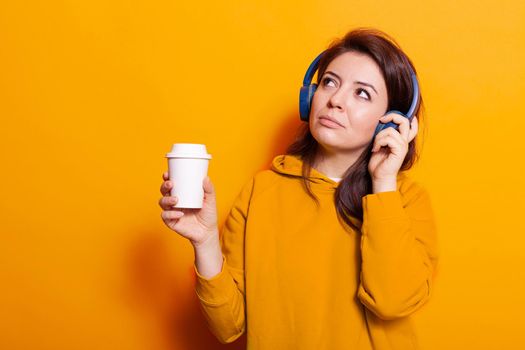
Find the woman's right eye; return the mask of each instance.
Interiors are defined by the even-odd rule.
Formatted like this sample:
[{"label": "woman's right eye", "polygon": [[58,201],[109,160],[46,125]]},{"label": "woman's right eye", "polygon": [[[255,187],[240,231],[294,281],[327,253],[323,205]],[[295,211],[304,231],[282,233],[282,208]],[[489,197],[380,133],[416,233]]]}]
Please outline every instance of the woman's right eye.
[{"label": "woman's right eye", "polygon": [[326,85],[330,82],[334,82],[334,80],[328,77],[325,77],[325,79],[324,77],[322,81],[323,85],[324,86],[328,86]]}]

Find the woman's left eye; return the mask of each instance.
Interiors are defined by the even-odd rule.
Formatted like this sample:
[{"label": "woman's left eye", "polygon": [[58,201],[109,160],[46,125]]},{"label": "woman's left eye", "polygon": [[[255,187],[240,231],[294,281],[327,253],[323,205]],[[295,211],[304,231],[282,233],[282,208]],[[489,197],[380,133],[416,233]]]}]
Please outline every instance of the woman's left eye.
[{"label": "woman's left eye", "polygon": [[361,92],[364,92],[366,97],[369,101],[370,97],[369,93],[364,89],[360,88],[356,90],[360,93],[358,94],[361,95]]}]

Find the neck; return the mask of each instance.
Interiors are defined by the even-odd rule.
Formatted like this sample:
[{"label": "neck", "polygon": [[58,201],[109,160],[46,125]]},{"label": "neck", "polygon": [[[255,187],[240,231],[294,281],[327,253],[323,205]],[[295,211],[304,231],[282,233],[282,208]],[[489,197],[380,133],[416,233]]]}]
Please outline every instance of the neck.
[{"label": "neck", "polygon": [[353,165],[360,155],[363,150],[361,150],[358,152],[354,151],[345,153],[339,152],[331,152],[324,149],[320,147],[315,159],[313,167],[320,172],[324,174],[329,177],[342,178],[347,169],[352,165]]}]

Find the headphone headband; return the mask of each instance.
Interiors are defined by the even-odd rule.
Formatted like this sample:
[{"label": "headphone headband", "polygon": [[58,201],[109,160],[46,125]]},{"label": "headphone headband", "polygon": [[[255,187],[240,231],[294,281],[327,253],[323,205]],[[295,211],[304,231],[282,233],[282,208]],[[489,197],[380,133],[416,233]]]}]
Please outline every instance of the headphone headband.
[{"label": "headphone headband", "polygon": [[303,82],[303,86],[307,86],[310,85],[314,75],[318,68],[319,62],[321,58],[326,51],[324,51],[318,55],[310,65],[304,77]]}]

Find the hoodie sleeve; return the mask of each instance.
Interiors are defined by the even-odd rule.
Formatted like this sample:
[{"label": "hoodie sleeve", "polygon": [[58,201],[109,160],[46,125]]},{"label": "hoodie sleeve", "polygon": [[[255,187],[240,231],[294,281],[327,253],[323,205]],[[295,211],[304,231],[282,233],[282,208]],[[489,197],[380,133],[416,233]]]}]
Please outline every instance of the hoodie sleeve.
[{"label": "hoodie sleeve", "polygon": [[361,242],[361,254],[362,258],[361,279],[358,291],[359,300],[379,318],[386,320],[404,317],[418,310],[430,297],[438,258],[436,227],[429,195],[425,189],[413,181],[403,195],[399,190],[369,194],[362,198],[363,210],[363,220]]},{"label": "hoodie sleeve", "polygon": [[221,343],[231,343],[242,335],[245,330],[245,291],[244,268],[244,241],[245,227],[253,186],[254,178],[245,184],[235,200],[221,231],[220,238],[223,260],[222,270],[216,275],[210,278],[206,278],[200,275],[194,265],[196,280],[195,291],[200,301],[200,305],[210,330]]}]

